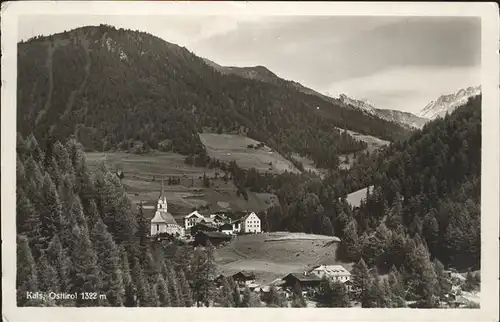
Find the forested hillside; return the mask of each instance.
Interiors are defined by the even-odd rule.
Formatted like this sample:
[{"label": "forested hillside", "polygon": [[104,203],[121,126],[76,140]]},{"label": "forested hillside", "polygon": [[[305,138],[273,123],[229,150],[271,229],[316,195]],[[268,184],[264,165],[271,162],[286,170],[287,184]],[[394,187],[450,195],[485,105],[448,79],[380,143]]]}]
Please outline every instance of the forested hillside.
[{"label": "forested hillside", "polygon": [[207,127],[217,132],[244,131],[250,137],[263,142],[285,155],[294,152],[309,156],[320,166],[336,167],[338,154],[363,150],[365,144],[339,132],[334,127],[344,128],[384,139],[392,140],[405,136],[408,132],[398,125],[358,111],[344,108],[315,95],[309,95],[292,88],[231,75],[223,75],[184,48],[166,42],[149,34],[102,25],[98,27],[86,27],[47,37],[38,37],[18,45],[18,129],[25,137],[33,132],[38,141],[43,143],[48,134],[61,141],[73,133],[88,151],[126,150],[138,142],[149,148],[169,150],[186,155],[206,154],[197,134]]},{"label": "forested hillside", "polygon": [[[264,176],[262,181],[267,188],[278,193],[280,205],[272,208],[265,214],[261,214],[266,230],[286,230],[319,233],[338,236],[342,241],[338,254],[339,258],[349,261],[361,261],[368,268],[377,268],[380,273],[397,270],[409,290],[408,296],[421,300],[424,306],[431,305],[431,295],[441,294],[437,283],[444,267],[475,270],[480,268],[480,189],[481,167],[481,97],[477,97],[445,118],[433,121],[407,139],[399,141],[378,153],[360,155],[351,170],[332,172],[324,181],[292,175],[279,186],[271,187]],[[345,200],[346,194],[372,184],[375,189],[357,209],[353,209]]]},{"label": "forested hillside", "polygon": [[[240,296],[233,281],[226,280],[224,289],[216,290],[214,280],[216,271],[213,247],[194,249],[187,245],[172,243],[163,244],[148,237],[150,226],[142,211],[133,210],[118,177],[104,166],[92,173],[88,168],[82,146],[72,138],[62,145],[59,141],[52,142],[42,149],[34,137],[30,135],[26,140],[18,135],[17,173],[17,306],[164,306],[183,307],[200,306],[257,306],[254,296]],[[28,292],[79,294],[77,299],[60,298],[56,299],[29,299]],[[85,299],[85,292],[91,295]]]}]

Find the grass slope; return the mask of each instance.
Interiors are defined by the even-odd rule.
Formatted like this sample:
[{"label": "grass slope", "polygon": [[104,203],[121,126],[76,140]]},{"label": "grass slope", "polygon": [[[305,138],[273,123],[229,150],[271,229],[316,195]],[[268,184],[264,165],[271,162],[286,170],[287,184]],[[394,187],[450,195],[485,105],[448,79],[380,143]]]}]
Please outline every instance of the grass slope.
[{"label": "grass slope", "polygon": [[[223,274],[230,275],[242,270],[253,271],[256,276],[256,282],[260,284],[267,284],[278,278],[282,278],[287,274],[293,272],[299,273],[315,265],[324,264],[340,264],[335,257],[337,245],[333,237],[300,233],[275,232],[250,235],[242,235],[234,239],[227,245],[217,250],[216,255],[216,261],[220,270]],[[350,264],[341,264],[349,269]]]},{"label": "grass slope", "polygon": [[266,146],[256,149],[246,147],[251,144],[257,146],[260,142],[241,135],[205,133],[200,133],[199,136],[206,149],[209,156],[227,162],[235,160],[238,166],[247,169],[254,168],[261,172],[281,173],[287,171],[296,173],[300,172],[292,163],[277,152]]},{"label": "grass slope", "polygon": [[[206,207],[206,211],[230,210],[237,211],[245,210],[262,211],[277,201],[274,195],[265,193],[249,193],[248,201],[236,196],[236,188],[232,182],[225,183],[222,179],[213,180],[216,169],[193,167],[184,163],[184,157],[178,154],[163,152],[154,152],[144,155],[138,155],[121,152],[105,153],[96,153],[92,152],[86,154],[90,165],[96,167],[102,160],[113,169],[122,169],[125,176],[122,182],[133,203],[137,204],[142,200],[146,210],[146,215],[152,217],[155,204],[161,189],[161,176],[164,176],[164,189],[169,205],[169,210],[178,220],[185,215],[195,207]],[[202,187],[202,177],[204,173],[211,178],[212,187],[208,188]],[[180,185],[168,185],[168,176],[180,176]]]}]

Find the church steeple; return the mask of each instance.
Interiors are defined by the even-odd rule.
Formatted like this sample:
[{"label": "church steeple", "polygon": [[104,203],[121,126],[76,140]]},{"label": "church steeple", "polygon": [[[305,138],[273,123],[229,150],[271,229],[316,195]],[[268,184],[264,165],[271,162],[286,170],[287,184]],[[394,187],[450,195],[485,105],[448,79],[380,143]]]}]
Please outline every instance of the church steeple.
[{"label": "church steeple", "polygon": [[158,201],[157,209],[160,210],[167,211],[167,202],[166,197],[164,193],[164,187],[163,176],[161,179],[161,192]]},{"label": "church steeple", "polygon": [[162,175],[161,182],[161,191],[160,198],[164,197],[164,186],[163,177]]}]

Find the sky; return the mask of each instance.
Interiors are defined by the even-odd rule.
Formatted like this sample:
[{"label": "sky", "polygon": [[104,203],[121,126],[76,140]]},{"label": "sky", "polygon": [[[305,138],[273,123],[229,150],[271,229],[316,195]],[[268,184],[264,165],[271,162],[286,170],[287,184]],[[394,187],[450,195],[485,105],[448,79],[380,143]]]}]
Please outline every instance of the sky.
[{"label": "sky", "polygon": [[104,23],[117,27],[145,31],[168,41],[185,47],[197,55],[227,66],[265,66],[282,78],[293,80],[322,93],[335,97],[342,93],[357,99],[367,100],[378,108],[399,110],[417,113],[431,101],[437,99],[440,95],[453,93],[462,88],[480,85],[481,49],[481,19],[475,17],[329,16],[178,16],[121,16],[54,16],[40,15],[35,16],[25,16],[19,19],[18,40],[24,40],[37,35],[48,35],[83,26]]}]

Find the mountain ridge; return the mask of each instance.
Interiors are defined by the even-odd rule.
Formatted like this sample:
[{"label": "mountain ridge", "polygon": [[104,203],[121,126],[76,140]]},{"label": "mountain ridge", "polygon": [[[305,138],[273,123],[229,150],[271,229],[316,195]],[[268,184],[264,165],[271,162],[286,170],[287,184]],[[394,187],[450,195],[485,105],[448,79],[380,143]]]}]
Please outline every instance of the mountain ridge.
[{"label": "mountain ridge", "polygon": [[[205,129],[220,133],[238,132],[262,142],[286,156],[294,152],[311,157],[318,166],[335,166],[337,154],[356,152],[365,148],[364,144],[334,128],[342,128],[392,141],[407,135],[407,130],[400,126],[345,107],[340,104],[293,89],[292,83],[270,83],[219,72],[185,48],[144,32],[119,29],[106,25],[84,27],[45,37],[37,37],[18,44],[18,130],[25,136],[33,132],[38,139],[49,138],[59,140],[74,135],[88,151],[128,150],[138,142],[147,148],[176,152],[186,155],[198,155],[202,163],[206,161],[206,152],[198,136]],[[258,68],[259,73],[268,69]]]},{"label": "mountain ridge", "polygon": [[458,107],[466,104],[470,98],[475,97],[481,94],[481,85],[477,86],[472,86],[465,88],[459,90],[454,93],[439,96],[437,100],[429,102],[419,113],[419,117],[424,117],[432,120],[439,117],[444,117],[447,113],[451,113]]}]

